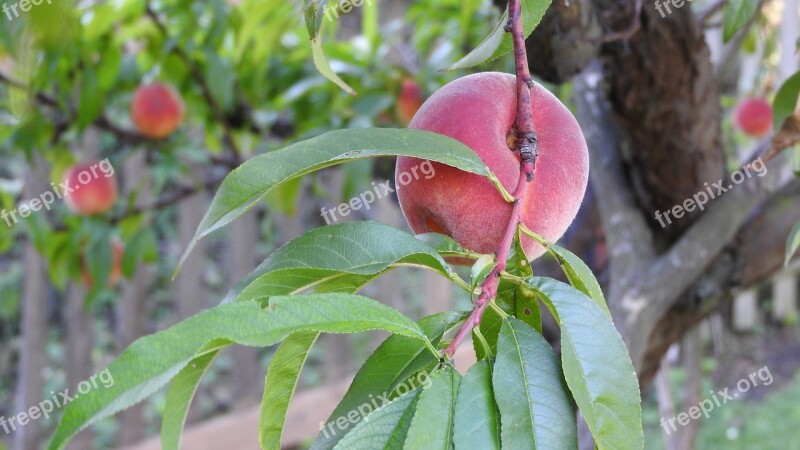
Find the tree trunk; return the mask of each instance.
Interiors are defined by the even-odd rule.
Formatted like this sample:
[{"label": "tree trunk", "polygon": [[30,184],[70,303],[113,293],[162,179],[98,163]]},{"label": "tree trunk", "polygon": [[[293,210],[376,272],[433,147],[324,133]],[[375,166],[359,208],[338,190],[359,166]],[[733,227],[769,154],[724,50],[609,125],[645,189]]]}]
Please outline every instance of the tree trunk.
[{"label": "tree trunk", "polygon": [[[191,257],[186,260],[175,282],[175,298],[178,322],[198,313],[207,307],[207,290],[204,285],[203,275],[205,270],[207,241],[202,239],[196,245]],[[203,191],[182,201],[178,206],[178,231],[180,238],[180,250],[187,248],[208,206],[207,198]]]},{"label": "tree trunk", "polygon": [[[123,283],[121,296],[116,306],[118,343],[120,349],[125,349],[138,338],[148,333],[148,315],[147,304],[156,273],[155,267],[140,265],[130,281]],[[118,421],[120,429],[117,439],[117,445],[122,446],[131,445],[140,441],[145,437],[144,404],[140,403],[118,414]],[[151,190],[148,184],[149,180],[141,175],[148,173],[144,152],[140,151],[130,160],[126,169],[126,174],[131,182],[128,187],[127,191],[138,189],[138,204],[147,206],[152,200]]]},{"label": "tree trunk", "polygon": [[[323,361],[323,371],[326,383],[335,383],[340,381],[349,375],[351,371],[352,351],[352,347],[349,335],[343,334],[331,334],[322,337],[325,354]],[[343,191],[344,177],[344,171],[339,167],[329,170],[330,178],[324,181],[327,187],[327,192],[333,193],[329,198],[336,203],[342,201],[340,193]],[[350,216],[342,217],[338,223],[342,223],[353,219],[353,214],[348,215]],[[299,210],[297,214],[302,214]]]},{"label": "tree trunk", "polygon": [[676,416],[673,398],[673,393],[669,377],[670,364],[665,356],[662,361],[661,367],[654,379],[654,382],[659,409],[659,413],[661,417],[660,424],[662,433],[664,440],[664,446],[665,450],[681,450],[678,444],[679,435],[671,426],[667,421]]},{"label": "tree trunk", "polygon": [[[702,371],[703,349],[700,325],[691,330],[683,337],[681,349],[683,354],[683,364],[686,377],[685,383],[683,387],[682,410],[684,412],[699,404],[701,400],[702,388]],[[688,424],[680,428],[679,441],[678,448],[682,450],[694,450],[696,438],[699,430],[700,421],[699,420],[690,420]]]},{"label": "tree trunk", "polygon": [[[21,312],[21,340],[17,381],[17,390],[15,412],[26,411],[43,400],[44,390],[44,372],[46,364],[46,354],[48,303],[51,293],[45,262],[29,239],[24,246],[24,279]],[[18,427],[13,434],[14,450],[37,450],[44,440],[42,421],[31,421],[23,427]],[[39,173],[30,172],[27,176],[24,192],[24,198],[33,198],[48,190],[45,164],[40,159],[36,166],[40,169]]]},{"label": "tree trunk", "polygon": [[[93,346],[93,317],[87,309],[85,302],[87,291],[82,285],[75,283],[68,289],[64,319],[66,328],[67,384],[71,391],[75,391],[78,385],[82,382],[89,379],[94,373],[93,364],[91,355]],[[84,430],[74,437],[71,443],[72,448],[79,449],[88,449],[93,448],[93,432],[90,428]]]},{"label": "tree trunk", "polygon": [[[124,283],[122,295],[117,306],[118,341],[120,349],[125,349],[137,339],[148,332],[147,324],[148,314],[146,302],[151,292],[151,286],[155,276],[155,269],[150,266],[140,266],[131,280]],[[144,403],[140,403],[123,411],[118,415],[119,433],[117,440],[118,446],[124,446],[131,445],[140,441],[145,437],[145,424],[143,415]]]},{"label": "tree trunk", "polygon": [[[232,285],[246,277],[256,266],[256,252],[258,239],[260,235],[257,211],[253,209],[231,224],[228,242],[228,250],[227,261],[229,265],[230,279]],[[236,345],[228,351],[233,362],[232,366],[234,369],[231,375],[231,381],[234,387],[232,397],[233,409],[242,409],[259,402],[262,394],[264,376],[259,360],[259,353],[257,348]]]}]

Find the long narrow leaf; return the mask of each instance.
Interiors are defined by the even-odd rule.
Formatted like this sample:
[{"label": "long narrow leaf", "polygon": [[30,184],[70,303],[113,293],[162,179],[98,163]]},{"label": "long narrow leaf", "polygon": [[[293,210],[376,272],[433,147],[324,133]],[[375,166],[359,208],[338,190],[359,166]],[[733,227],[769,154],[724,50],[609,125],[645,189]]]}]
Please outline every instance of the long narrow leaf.
[{"label": "long narrow leaf", "polygon": [[429,350],[432,346],[424,332],[417,324],[393,309],[374,300],[359,295],[333,294],[280,297],[271,298],[267,309],[254,302],[232,303],[207,310],[159,333],[142,338],[133,343],[108,369],[116,382],[108,388],[94,390],[78,398],[68,406],[49,446],[50,449],[61,449],[75,433],[100,419],[133,405],[160,389],[201,353],[213,351],[222,346],[206,347],[211,342],[228,341],[250,346],[267,346],[275,344],[291,333],[302,331],[345,333],[380,329],[423,341]]},{"label": "long narrow leaf", "polygon": [[[314,229],[296,238],[274,252],[228,294],[223,303],[250,299],[259,292],[281,293],[288,294],[315,286],[328,285],[336,280],[355,288],[392,266],[409,265],[428,268],[454,280],[460,280],[439,254],[434,249],[407,233],[391,226],[376,222],[350,222]],[[339,290],[344,290],[344,286],[339,286]]]},{"label": "long narrow leaf", "polygon": [[[312,450],[328,450],[334,448],[339,441],[358,424],[348,421],[341,426],[335,424],[342,417],[346,417],[348,413],[374,401],[381,405],[390,398],[399,384],[423,370],[439,363],[418,341],[402,336],[391,336],[371,355],[358,371],[349,389],[324,426],[336,430],[336,432],[321,433],[312,446]],[[433,315],[420,320],[419,324],[431,341],[438,342],[446,331],[463,318],[464,314],[451,312]]]},{"label": "long narrow leaf", "polygon": [[561,381],[562,376],[556,357],[547,341],[531,327],[514,317],[508,317],[504,321],[499,337],[497,349],[498,353],[492,374],[495,397],[500,411],[502,447],[510,449],[572,450],[577,448],[577,430],[575,416],[570,402]]},{"label": "long narrow leaf", "polygon": [[261,410],[259,426],[259,441],[262,449],[269,450],[281,450],[281,437],[290,403],[295,391],[301,370],[311,349],[320,334],[312,331],[295,333],[283,342],[271,360],[265,381],[265,389],[261,405]]},{"label": "long narrow leaf", "polygon": [[623,340],[603,310],[582,292],[568,285],[555,280],[543,278],[530,278],[530,284],[542,297],[552,311],[561,328],[562,363],[567,383],[600,449],[641,449],[644,444],[639,387],[636,375]]},{"label": "long narrow leaf", "polygon": [[453,427],[455,411],[455,404],[461,377],[457,371],[451,366],[446,367],[431,374],[420,396],[412,422],[407,434],[404,448],[439,450],[449,450],[453,448]]},{"label": "long narrow leaf", "polygon": [[178,270],[198,241],[212,232],[228,224],[251,208],[276,186],[283,182],[323,168],[362,158],[385,156],[412,156],[442,163],[470,172],[486,176],[490,172],[476,154],[459,141],[436,133],[411,129],[350,129],[329,132],[317,137],[291,145],[282,149],[251,158],[229,174],[221,185],[187,249],[181,259]]},{"label": "long narrow leaf", "polygon": [[[442,70],[449,70],[469,68],[498,58],[508,53],[514,48],[510,34],[504,30],[508,20],[508,12],[505,11],[499,22],[481,44],[457,62]],[[522,0],[521,9],[522,13],[524,36],[529,36],[541,21],[552,0]]]},{"label": "long narrow leaf", "polygon": [[478,448],[484,450],[500,450],[500,415],[495,400],[492,384],[491,366],[488,360],[478,362],[469,369],[460,384],[455,408],[454,431],[454,444],[456,448]]}]

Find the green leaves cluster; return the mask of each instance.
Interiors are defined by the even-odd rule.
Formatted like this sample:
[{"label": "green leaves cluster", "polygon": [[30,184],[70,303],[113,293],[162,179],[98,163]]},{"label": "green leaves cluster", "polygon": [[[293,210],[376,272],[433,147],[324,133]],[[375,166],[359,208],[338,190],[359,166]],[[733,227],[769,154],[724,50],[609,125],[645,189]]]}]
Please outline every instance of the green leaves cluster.
[{"label": "green leaves cluster", "polygon": [[[368,282],[398,266],[411,266],[434,271],[471,293],[493,261],[464,250],[447,237],[430,234],[418,238],[383,224],[372,222],[354,222],[313,229],[278,249],[228,294],[221,304],[159,333],[139,339],[108,367],[116,384],[80,397],[68,407],[49,447],[61,450],[75,433],[102,418],[134,404],[170,383],[162,426],[162,447],[177,450],[188,409],[201,378],[219,353],[228,345],[269,346],[281,343],[266,374],[259,438],[263,449],[279,449],[282,429],[302,368],[320,333],[351,333],[378,329],[393,333],[364,364],[313,446],[317,449],[390,448],[455,448],[481,442],[481,448],[575,448],[577,440],[574,401],[583,413],[600,448],[633,449],[643,448],[638,384],[622,340],[612,325],[601,291],[590,270],[575,255],[534,235],[563,266],[571,285],[533,276],[517,238],[496,305],[489,309],[481,337],[486,348],[479,352],[481,361],[462,378],[440,354],[454,329],[462,323],[466,312],[441,313],[415,322],[390,307],[355,293]],[[331,133],[249,160],[226,177],[197,233],[198,239],[229,223],[281,183],[326,166],[371,156],[404,155],[425,158],[485,176],[489,172],[474,153],[458,142],[435,134],[411,130],[351,130]],[[560,360],[540,332],[540,301],[553,314],[562,329],[562,354]],[[445,262],[444,255],[478,259],[471,284],[461,279]],[[350,420],[356,410],[359,420]]]}]

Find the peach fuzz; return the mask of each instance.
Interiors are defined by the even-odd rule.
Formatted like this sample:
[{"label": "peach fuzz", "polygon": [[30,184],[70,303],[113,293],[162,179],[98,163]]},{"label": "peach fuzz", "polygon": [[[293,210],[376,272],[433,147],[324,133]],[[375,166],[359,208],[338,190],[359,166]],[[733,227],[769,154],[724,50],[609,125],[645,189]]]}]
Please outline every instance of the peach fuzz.
[{"label": "peach fuzz", "polygon": [[[439,133],[456,139],[470,147],[495,174],[507,191],[513,192],[519,179],[520,161],[519,154],[508,147],[507,136],[516,116],[515,76],[509,74],[490,72],[463,77],[444,86],[426,101],[411,122],[409,127]],[[531,108],[538,139],[539,155],[535,165],[534,178],[528,188],[521,215],[524,224],[550,241],[556,241],[562,236],[576,216],[588,183],[589,160],[586,142],[576,119],[559,100],[542,86],[535,82],[531,95]],[[430,179],[419,179],[405,186],[398,184],[398,196],[403,213],[415,233],[438,232],[449,236],[465,248],[483,254],[495,252],[510,219],[512,205],[504,200],[488,179],[434,162],[436,175]],[[529,261],[541,256],[546,249],[527,238],[523,238],[523,246]],[[419,164],[419,159],[399,156],[395,174],[400,174]]]},{"label": "peach fuzz", "polygon": [[98,170],[100,164],[99,160],[75,165],[66,171],[63,181],[74,191],[65,195],[64,199],[67,205],[72,212],[79,215],[92,215],[106,212],[112,208],[117,198],[117,185],[114,176],[106,176],[103,172]]},{"label": "peach fuzz", "polygon": [[183,120],[184,106],[178,94],[169,86],[159,83],[153,83],[138,88],[133,97],[131,108],[131,117],[138,130],[145,136],[155,139],[162,139],[168,136],[178,128]]}]

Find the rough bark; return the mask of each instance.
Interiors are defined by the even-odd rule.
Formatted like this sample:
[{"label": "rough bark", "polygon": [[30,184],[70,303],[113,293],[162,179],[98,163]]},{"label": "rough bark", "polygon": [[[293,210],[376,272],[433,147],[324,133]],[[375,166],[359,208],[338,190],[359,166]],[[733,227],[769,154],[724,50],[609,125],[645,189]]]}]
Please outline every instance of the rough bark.
[{"label": "rough bark", "polygon": [[[689,229],[666,251],[658,252],[654,244],[653,230],[646,226],[644,216],[639,206],[631,198],[629,183],[622,165],[614,127],[607,123],[607,105],[604,99],[601,74],[595,67],[584,73],[577,84],[575,97],[578,108],[578,114],[584,128],[592,155],[592,182],[596,190],[605,194],[599,197],[600,208],[607,240],[611,253],[611,273],[610,300],[616,323],[628,345],[635,367],[640,370],[645,364],[648,342],[655,325],[678,301],[687,297],[678,295],[692,286],[736,237],[745,223],[782,180],[781,173],[776,173],[777,161],[765,176],[753,178],[713,201]],[[660,355],[648,355],[647,359],[657,365]],[[709,298],[706,294],[700,293],[702,299]]]},{"label": "rough bark", "polygon": [[[660,227],[654,216],[655,211],[666,211],[690,198],[708,183],[714,182],[724,175],[725,169],[720,127],[721,117],[716,79],[702,30],[690,8],[673,9],[672,13],[662,18],[655,8],[644,7],[640,16],[641,28],[629,40],[608,44],[603,53],[609,86],[609,98],[616,121],[624,131],[623,154],[628,165],[631,182],[639,204],[653,227]],[[673,238],[679,236],[691,223],[690,218],[683,218],[665,229],[666,235]],[[688,215],[696,218],[702,211],[696,210]]]},{"label": "rough bark", "polygon": [[666,352],[668,348],[690,329],[714,312],[728,304],[737,290],[748,288],[766,279],[783,266],[785,240],[793,225],[800,220],[800,184],[794,181],[762,205],[758,214],[747,223],[728,244],[708,269],[680,296],[681,300],[674,304],[657,322],[649,338],[644,362],[638,372],[641,382],[646,385],[658,369],[658,358]]}]

